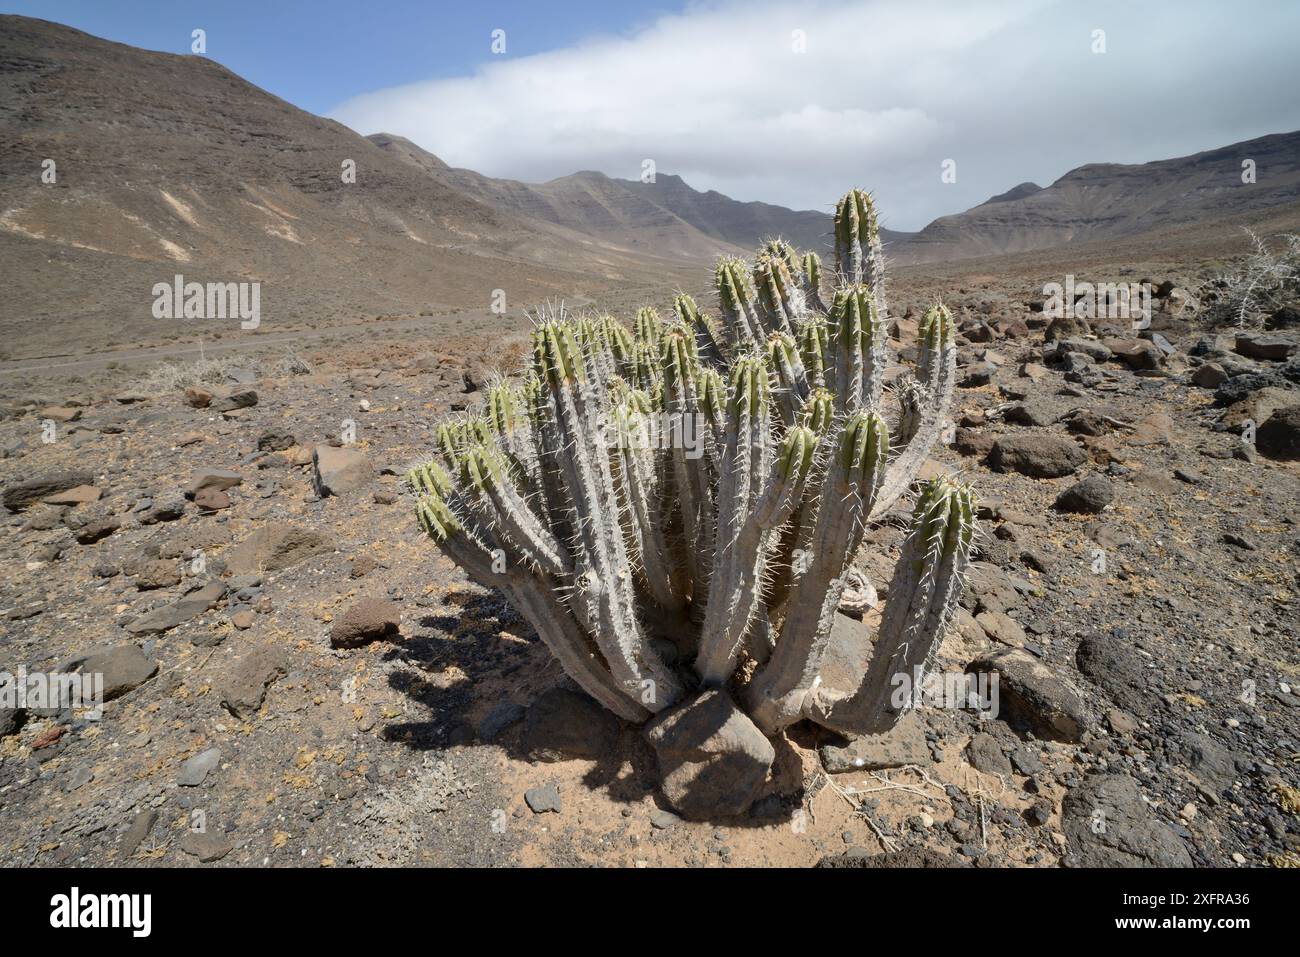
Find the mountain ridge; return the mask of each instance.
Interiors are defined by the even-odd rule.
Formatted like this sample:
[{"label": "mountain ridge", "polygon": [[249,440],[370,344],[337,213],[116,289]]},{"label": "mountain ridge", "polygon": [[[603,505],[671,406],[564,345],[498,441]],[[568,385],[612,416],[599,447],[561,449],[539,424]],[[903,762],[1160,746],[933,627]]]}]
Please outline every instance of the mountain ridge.
[{"label": "mountain ridge", "polygon": [[[631,297],[666,284],[700,289],[719,254],[749,254],[760,241],[776,236],[829,256],[833,221],[829,213],[734,200],[714,190],[698,191],[677,174],[661,173],[650,184],[585,169],[535,185],[455,168],[407,139],[391,134],[361,135],[337,122],[299,109],[207,58],[142,50],[44,20],[0,14],[0,250],[14,278],[0,310],[0,333],[13,342],[38,323],[56,341],[78,336],[84,323],[101,323],[132,343],[145,336],[194,336],[185,326],[163,328],[151,318],[149,288],[182,272],[201,280],[260,280],[273,327],[336,321],[340,317],[482,308],[503,288],[512,306],[557,299],[584,304]],[[883,230],[887,256],[900,265],[955,262],[1127,238],[1155,230],[1231,220],[1300,203],[1300,131],[1268,135],[1182,157],[1141,164],[1089,163],[1069,171],[1045,188],[1024,182],[964,212],[938,218],[916,234]],[[1241,160],[1254,160],[1258,182],[1241,182]],[[47,159],[56,164],[55,182],[41,181]],[[340,174],[348,162],[356,164],[354,181]]]},{"label": "mountain ridge", "polygon": [[[1026,182],[969,210],[936,219],[893,250],[897,260],[915,263],[1056,249],[1073,243],[1131,236],[1155,229],[1213,222],[1254,210],[1264,210],[1300,201],[1300,131],[1270,134],[1184,156],[1138,164],[1090,163],[1074,168],[1043,189]],[[1254,160],[1257,182],[1242,182],[1242,159]]]},{"label": "mountain ridge", "polygon": [[666,243],[669,252],[682,258],[749,251],[768,238],[779,236],[802,248],[825,252],[830,246],[832,216],[813,210],[798,211],[758,201],[741,202],[714,190],[696,191],[680,175],[658,172],[653,183],[621,179],[593,170],[582,170],[538,183],[488,177],[473,170],[452,167],[434,154],[398,134],[378,133],[366,137],[381,148],[428,172],[433,177],[503,211],[592,234],[620,244]]},{"label": "mountain ridge", "polygon": [[[194,324],[163,324],[152,318],[150,288],[180,272],[201,281],[260,281],[266,330],[390,312],[414,313],[487,306],[498,287],[518,306],[555,298],[588,300],[617,284],[678,277],[685,266],[653,249],[624,250],[608,243],[539,227],[436,182],[339,123],[299,109],[206,58],[141,50],[48,21],[0,15],[0,251],[14,277],[0,310],[0,332],[8,342],[28,342],[34,325],[48,330],[53,340],[81,336],[83,326],[101,326],[132,342],[148,336],[185,337],[200,333]],[[48,159],[53,181],[42,181]]]}]

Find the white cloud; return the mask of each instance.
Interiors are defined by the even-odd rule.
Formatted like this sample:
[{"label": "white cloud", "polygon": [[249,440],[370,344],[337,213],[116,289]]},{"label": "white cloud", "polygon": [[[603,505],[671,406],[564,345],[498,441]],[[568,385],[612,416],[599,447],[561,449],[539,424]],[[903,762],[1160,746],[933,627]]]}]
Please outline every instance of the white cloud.
[{"label": "white cloud", "polygon": [[[382,131],[406,136],[453,165],[533,183],[586,168],[635,179],[646,157],[698,188],[801,208],[826,208],[850,184],[877,192],[888,225],[917,229],[935,216],[958,211],[1027,179],[1045,184],[1085,161],[1135,162],[1174,156],[1300,125],[1300,66],[1289,47],[1300,26],[1300,6],[1252,6],[1250,16],[1211,0],[1136,5],[1120,0],[1078,5],[1060,0],[965,0],[796,3],[773,0],[696,7],[655,21],[626,36],[594,38],[568,48],[520,58],[493,58],[471,76],[412,84],[357,96],[330,114],[363,134]],[[957,160],[957,184],[940,183],[940,162]],[[1093,29],[1106,30],[1107,53],[1091,53]],[[806,53],[792,52],[794,30],[806,33]]]}]

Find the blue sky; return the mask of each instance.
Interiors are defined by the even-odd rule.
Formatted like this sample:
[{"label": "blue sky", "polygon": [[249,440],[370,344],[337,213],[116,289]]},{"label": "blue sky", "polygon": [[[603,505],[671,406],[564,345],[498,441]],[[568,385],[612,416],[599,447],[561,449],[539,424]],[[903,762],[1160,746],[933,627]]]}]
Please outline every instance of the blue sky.
[{"label": "blue sky", "polygon": [[[688,0],[647,4],[593,0],[563,2],[290,0],[0,0],[0,9],[63,22],[97,35],[151,49],[189,54],[192,29],[207,30],[207,54],[246,79],[304,109],[339,120],[363,135],[383,131],[407,137],[452,165],[534,183],[586,169],[637,180],[648,161],[698,188],[797,208],[826,210],[851,185],[875,191],[885,226],[918,230],[933,218],[966,209],[1027,180],[1046,186],[1082,163],[1139,163],[1186,155],[1300,127],[1299,2],[1280,0],[1235,4],[1219,0]],[[505,55],[492,54],[491,33],[506,30]]]},{"label": "blue sky", "polygon": [[597,34],[621,31],[683,6],[677,3],[619,3],[614,0],[451,2],[406,0],[149,0],[0,0],[0,11],[63,23],[105,38],[152,50],[189,54],[192,29],[207,30],[207,55],[251,82],[304,109],[322,115],[352,96],[388,87],[467,74],[492,57],[489,37],[495,28],[506,29],[508,55],[522,56],[571,45]]}]

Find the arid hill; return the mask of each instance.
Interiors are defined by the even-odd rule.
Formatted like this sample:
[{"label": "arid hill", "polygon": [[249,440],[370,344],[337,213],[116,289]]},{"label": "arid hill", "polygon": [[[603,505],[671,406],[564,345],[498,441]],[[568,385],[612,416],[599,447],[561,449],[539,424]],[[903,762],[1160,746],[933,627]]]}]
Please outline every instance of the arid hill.
[{"label": "arid hill", "polygon": [[[1137,165],[1087,164],[1069,172],[1045,189],[1026,182],[965,212],[935,220],[918,233],[894,245],[890,253],[899,261],[916,263],[1034,251],[1099,240],[1113,239],[1200,222],[1216,222],[1300,202],[1300,131],[1267,136],[1179,158]],[[1254,160],[1255,183],[1243,183],[1243,160]]]},{"label": "arid hill", "polygon": [[[599,240],[558,235],[439,183],[334,121],[305,113],[202,57],[144,51],[40,20],[5,15],[0,22],[0,250],[12,277],[0,318],[0,331],[11,356],[57,354],[74,338],[85,349],[178,335],[151,317],[152,286],[179,273],[197,281],[261,281],[264,331],[383,313],[486,307],[495,288],[504,288],[510,304],[533,304],[549,297],[580,298],[610,287],[611,281],[662,274],[666,266],[656,250],[623,251]],[[347,161],[355,162],[355,182],[344,182]],[[54,182],[42,181],[48,160],[53,160]]]}]

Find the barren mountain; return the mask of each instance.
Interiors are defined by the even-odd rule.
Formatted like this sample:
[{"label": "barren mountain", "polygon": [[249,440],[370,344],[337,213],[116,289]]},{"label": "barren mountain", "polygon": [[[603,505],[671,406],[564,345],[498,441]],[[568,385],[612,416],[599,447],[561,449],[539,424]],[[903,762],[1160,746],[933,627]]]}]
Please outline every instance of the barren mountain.
[{"label": "barren mountain", "polygon": [[[10,354],[39,355],[73,339],[86,347],[195,334],[198,327],[164,325],[152,317],[152,285],[181,273],[190,281],[261,281],[263,331],[378,314],[487,306],[495,288],[504,288],[510,305],[596,293],[617,279],[642,272],[655,250],[630,255],[596,241],[575,242],[435,181],[340,124],[299,110],[205,58],[144,51],[40,20],[5,15],[0,22],[0,250],[12,277],[0,324]],[[344,181],[349,164],[355,163],[355,182]]]},{"label": "barren mountain", "polygon": [[[740,202],[715,191],[702,192],[691,188],[680,176],[658,172],[653,183],[613,178],[596,171],[583,171],[538,184],[491,178],[471,170],[454,168],[404,137],[380,132],[368,138],[387,152],[420,169],[439,182],[506,213],[560,226],[634,249],[648,247],[663,254],[689,258],[751,249],[770,237],[781,236],[801,248],[825,252],[831,244],[831,214],[812,210],[797,211],[762,202]],[[886,242],[896,242],[910,235],[883,230]]]},{"label": "barren mountain", "polygon": [[[229,328],[207,321],[160,321],[152,316],[154,285],[181,275],[193,282],[261,282],[262,325],[253,335],[288,335],[381,316],[483,311],[501,288],[512,314],[550,298],[617,309],[664,285],[696,289],[716,254],[744,251],[777,234],[802,247],[827,251],[832,220],[827,212],[794,210],[694,190],[678,176],[661,173],[649,184],[584,171],[539,184],[496,179],[449,165],[406,139],[385,134],[364,138],[338,123],[301,111],[207,59],[138,50],[45,21],[5,15],[0,22],[0,249],[6,266],[7,293],[0,315],[5,355],[20,360],[107,348],[122,350],[221,338]],[[1087,165],[1044,188],[1024,183],[965,213],[937,220],[919,234],[884,232],[890,256],[901,263],[936,263],[1136,237],[1156,227],[1163,237],[1213,222],[1223,230],[1300,207],[1300,132],[1266,137],[1184,158],[1136,166]],[[1241,161],[1254,159],[1257,183],[1241,183]]]},{"label": "barren mountain", "polygon": [[[927,262],[1047,249],[1077,243],[1117,238],[1200,222],[1214,222],[1300,201],[1300,132],[1271,135],[1183,157],[1138,165],[1088,164],[1070,171],[1045,189],[1026,182],[965,212],[936,220],[891,250],[893,257],[904,262]],[[1243,183],[1243,160],[1254,160],[1255,182]]]}]

